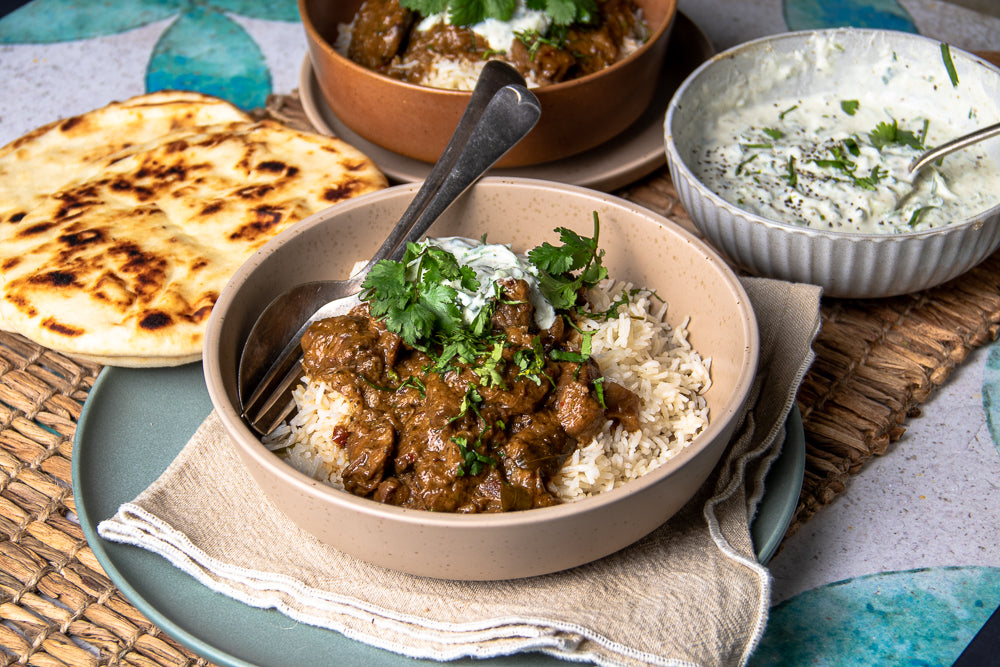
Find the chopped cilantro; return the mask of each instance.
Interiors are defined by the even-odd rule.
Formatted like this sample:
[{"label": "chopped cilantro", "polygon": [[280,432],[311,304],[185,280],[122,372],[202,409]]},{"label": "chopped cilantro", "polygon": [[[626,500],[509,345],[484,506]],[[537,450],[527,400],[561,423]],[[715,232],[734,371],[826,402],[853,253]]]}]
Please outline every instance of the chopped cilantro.
[{"label": "chopped cilantro", "polygon": [[[502,295],[502,286],[494,283],[494,294],[469,325],[464,321],[454,284],[473,292],[480,286],[471,267],[460,265],[455,256],[438,246],[410,243],[400,261],[382,260],[373,267],[362,285],[361,300],[368,303],[370,315],[384,323],[388,330],[399,335],[406,345],[435,355],[435,371],[443,372],[456,357],[466,363],[478,362],[476,372],[485,386],[497,386],[502,383],[503,341],[491,332],[491,317]],[[558,246],[545,242],[528,253],[529,262],[538,270],[540,291],[558,312],[576,309],[580,290],[594,286],[607,277],[607,270],[602,264],[603,251],[598,250],[599,216],[594,211],[594,238],[585,237],[567,228],[557,228],[562,244]],[[524,357],[522,370],[541,371],[540,363]]]},{"label": "chopped cilantro", "polygon": [[467,475],[477,475],[482,472],[486,466],[493,466],[497,465],[497,461],[490,456],[480,453],[475,449],[482,443],[478,440],[470,445],[467,437],[455,436],[450,439],[458,446],[463,459],[459,465],[457,473],[460,477]]},{"label": "chopped cilantro", "polygon": [[751,162],[760,155],[756,153],[741,161],[737,166],[735,171],[735,175],[739,176],[743,172],[744,168],[747,164]]},{"label": "chopped cilantro", "polygon": [[959,80],[957,72],[950,51],[950,46],[946,43],[941,43],[941,52],[945,67],[947,71],[953,87],[957,87]]},{"label": "chopped cilantro", "polygon": [[787,181],[790,187],[795,188],[797,184],[798,180],[795,164],[795,156],[790,157],[786,165],[786,175],[782,176],[783,179]]},{"label": "chopped cilantro", "polygon": [[877,183],[887,174],[880,167],[879,165],[874,165],[870,171],[868,177],[854,177],[854,184],[863,189],[870,190],[875,190]]},{"label": "chopped cilantro", "polygon": [[515,352],[513,360],[519,371],[518,376],[527,377],[537,385],[541,385],[541,380],[544,374],[545,358],[545,351],[538,336],[534,336],[532,340],[532,347],[521,349]]},{"label": "chopped cilantro", "polygon": [[860,105],[858,100],[845,100],[841,102],[841,107],[844,112],[849,115],[852,116],[856,114],[858,110]]},{"label": "chopped cilantro", "polygon": [[874,146],[881,151],[886,146],[895,144],[909,146],[918,150],[923,150],[923,143],[917,135],[911,131],[900,129],[895,119],[891,124],[886,122],[880,122],[873,131],[869,132],[869,138]]},{"label": "chopped cilantro", "polygon": [[[607,277],[607,269],[602,265],[603,251],[598,251],[599,219],[596,210],[593,214],[594,224],[594,238],[584,237],[566,228],[557,228],[563,246],[557,247],[546,242],[528,252],[529,261],[541,272],[539,280],[540,291],[556,310],[567,310],[576,304],[579,291],[583,288],[595,286]],[[574,275],[574,271],[580,272]]]},{"label": "chopped cilantro", "polygon": [[763,128],[762,131],[773,139],[780,139],[784,137],[784,133],[780,130],[773,128]]},{"label": "chopped cilantro", "polygon": [[818,166],[837,170],[848,176],[857,187],[868,190],[874,190],[879,181],[886,176],[886,171],[876,164],[870,171],[867,177],[856,176],[857,164],[848,158],[848,153],[855,156],[860,153],[856,143],[851,138],[839,144],[835,144],[829,148],[833,159],[818,159],[811,161]]},{"label": "chopped cilantro", "polygon": [[607,406],[604,394],[604,386],[605,378],[602,376],[595,379],[593,383],[598,401],[602,408],[606,410]]},{"label": "chopped cilantro", "polygon": [[924,206],[914,210],[908,222],[909,227],[914,227],[918,223],[918,219],[927,211],[931,209],[936,208],[935,206]]}]

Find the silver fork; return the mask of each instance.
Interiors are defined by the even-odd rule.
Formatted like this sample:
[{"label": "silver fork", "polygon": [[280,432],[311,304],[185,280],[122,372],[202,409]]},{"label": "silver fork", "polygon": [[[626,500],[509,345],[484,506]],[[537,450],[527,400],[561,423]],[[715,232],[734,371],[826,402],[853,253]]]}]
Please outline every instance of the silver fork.
[{"label": "silver fork", "polygon": [[241,355],[238,382],[243,417],[260,435],[268,435],[295,410],[292,392],[302,375],[301,338],[308,326],[317,320],[346,312],[359,303],[358,295],[365,277],[373,265],[381,259],[400,259],[408,242],[421,239],[430,226],[449,206],[534,127],[541,113],[541,107],[516,70],[498,61],[491,61],[484,70],[452,138],[410,205],[384,243],[365,267],[347,280],[311,282],[295,287],[274,299],[259,316],[248,336]]}]

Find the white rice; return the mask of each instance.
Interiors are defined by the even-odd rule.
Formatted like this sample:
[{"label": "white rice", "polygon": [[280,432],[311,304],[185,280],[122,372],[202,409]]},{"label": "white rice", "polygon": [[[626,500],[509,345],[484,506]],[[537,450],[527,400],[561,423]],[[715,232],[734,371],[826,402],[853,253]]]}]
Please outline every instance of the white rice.
[{"label": "white rice", "polygon": [[[581,328],[597,331],[592,340],[592,355],[606,379],[624,386],[639,397],[639,431],[630,432],[610,421],[590,443],[572,453],[551,483],[551,490],[565,502],[608,491],[659,467],[688,445],[708,424],[708,406],[703,394],[710,386],[710,359],[706,360],[687,342],[687,318],[675,329],[666,322],[667,304],[656,302],[656,309],[648,292],[639,292],[621,309],[617,318],[602,322],[584,320]],[[604,289],[592,290],[590,297],[597,313],[610,307],[612,297],[631,285],[621,285],[613,290]]]},{"label": "white rice", "polygon": [[[645,292],[639,292],[620,310],[618,317],[607,321],[584,320],[583,329],[596,331],[592,340],[592,355],[607,380],[618,383],[638,395],[640,431],[630,432],[610,421],[591,442],[573,452],[550,484],[550,490],[566,502],[608,491],[659,467],[689,445],[709,422],[708,407],[703,395],[710,386],[710,359],[704,359],[688,344],[687,320],[675,328],[665,322],[667,307]],[[298,471],[339,488],[343,488],[341,473],[348,461],[344,449],[331,439],[336,426],[346,426],[355,407],[351,402],[321,383],[307,382],[305,377],[294,393],[298,413],[264,440],[272,450],[285,449],[280,454]],[[630,284],[614,286],[604,285],[590,292],[597,313],[607,309],[622,289],[630,290]]]}]

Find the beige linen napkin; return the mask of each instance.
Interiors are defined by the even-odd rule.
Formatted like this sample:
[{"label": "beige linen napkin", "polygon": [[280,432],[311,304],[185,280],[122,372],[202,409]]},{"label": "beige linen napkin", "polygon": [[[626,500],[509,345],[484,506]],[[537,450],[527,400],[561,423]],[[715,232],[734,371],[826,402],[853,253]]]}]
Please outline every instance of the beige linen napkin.
[{"label": "beige linen napkin", "polygon": [[814,357],[810,346],[819,327],[819,288],[750,277],[743,281],[759,319],[762,343],[760,369],[748,411],[723,461],[697,496],[664,525],[634,545],[593,563],[560,573],[519,580],[492,582],[445,581],[416,577],[372,566],[321,544],[298,529],[265,499],[243,468],[213,412],[162,476],[113,517],[100,523],[97,531],[104,539],[137,545],[159,554],[212,589],[257,607],[272,607],[301,622],[334,629],[354,639],[409,656],[444,660],[539,651],[574,661],[590,661],[604,665],[745,665],[765,628],[770,601],[770,576],[756,560],[749,527],[761,495],[763,478],[784,439],[783,427],[801,379]]}]

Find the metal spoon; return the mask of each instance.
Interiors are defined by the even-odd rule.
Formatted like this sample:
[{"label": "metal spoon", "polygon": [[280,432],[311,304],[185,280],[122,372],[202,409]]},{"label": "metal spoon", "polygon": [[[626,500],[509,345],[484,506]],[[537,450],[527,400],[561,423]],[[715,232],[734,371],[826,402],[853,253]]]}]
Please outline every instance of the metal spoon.
[{"label": "metal spoon", "polygon": [[238,388],[244,417],[253,428],[263,435],[269,433],[295,409],[290,393],[301,376],[300,340],[308,326],[316,320],[345,312],[359,303],[357,296],[368,270],[380,259],[400,259],[409,241],[418,241],[441,213],[533,128],[541,114],[541,107],[516,70],[500,63],[490,62],[480,77],[469,104],[451,140],[414,199],[387,239],[364,268],[347,280],[313,282],[298,286],[277,297],[265,308],[246,339],[240,361]]},{"label": "metal spoon", "polygon": [[930,163],[958,150],[992,137],[1000,135],[1000,122],[992,125],[979,129],[968,134],[947,142],[918,156],[909,165],[909,173],[913,173]]}]

